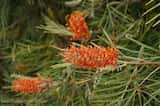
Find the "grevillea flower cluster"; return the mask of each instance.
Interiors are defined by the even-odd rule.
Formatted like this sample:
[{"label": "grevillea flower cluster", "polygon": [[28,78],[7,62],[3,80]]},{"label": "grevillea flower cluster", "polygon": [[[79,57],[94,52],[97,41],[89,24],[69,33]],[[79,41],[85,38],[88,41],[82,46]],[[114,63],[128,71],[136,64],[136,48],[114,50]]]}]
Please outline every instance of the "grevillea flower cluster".
[{"label": "grevillea flower cluster", "polygon": [[27,77],[23,78],[16,79],[15,81],[13,81],[12,85],[13,91],[23,93],[35,93],[42,92],[42,91],[46,86],[48,79],[46,79],[38,77],[31,78]]},{"label": "grevillea flower cluster", "polygon": [[85,19],[82,15],[80,11],[75,11],[70,14],[72,15],[70,15],[68,20],[69,28],[73,33],[73,40],[88,40],[90,37],[90,35],[87,24],[86,25]]},{"label": "grevillea flower cluster", "polygon": [[76,47],[75,45],[71,45],[71,47],[65,50],[64,55],[64,61],[75,64],[83,68],[102,68],[107,66],[108,65],[113,65],[113,66],[117,64],[118,58],[118,50],[115,48],[109,48],[99,47],[85,46],[81,45],[80,47]]}]

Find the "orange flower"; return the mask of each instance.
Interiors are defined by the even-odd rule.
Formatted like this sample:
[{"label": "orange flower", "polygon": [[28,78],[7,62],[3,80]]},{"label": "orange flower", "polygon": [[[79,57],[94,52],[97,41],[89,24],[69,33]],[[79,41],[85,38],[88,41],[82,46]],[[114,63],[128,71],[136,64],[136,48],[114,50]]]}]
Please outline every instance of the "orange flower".
[{"label": "orange flower", "polygon": [[86,46],[88,47],[81,45],[79,48],[74,45],[71,45],[71,47],[65,50],[64,55],[64,61],[75,64],[83,68],[103,68],[107,66],[108,65],[116,65],[118,60],[118,50],[115,48],[107,48],[101,47],[97,48],[99,47]]},{"label": "orange flower", "polygon": [[82,15],[80,11],[74,11],[74,13],[73,11],[69,17],[68,21],[69,27],[73,33],[73,40],[88,40],[90,37],[90,35],[87,24],[86,25],[85,19]]},{"label": "orange flower", "polygon": [[17,79],[14,81],[13,81],[12,85],[13,89],[15,92],[28,93],[35,93],[42,92],[42,91],[46,85],[48,83],[46,81],[49,79],[45,79],[38,77],[33,78],[25,77],[26,78],[21,78]]}]

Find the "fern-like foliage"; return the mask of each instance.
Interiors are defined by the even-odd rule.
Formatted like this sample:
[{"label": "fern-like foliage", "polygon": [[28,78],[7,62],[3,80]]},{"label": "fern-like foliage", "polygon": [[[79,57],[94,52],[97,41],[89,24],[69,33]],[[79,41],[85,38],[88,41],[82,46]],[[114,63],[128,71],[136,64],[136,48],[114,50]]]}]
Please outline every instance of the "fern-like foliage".
[{"label": "fern-like foliage", "polygon": [[[136,0],[59,0],[0,0],[0,78],[0,102],[3,105],[7,104],[15,106],[23,105],[28,106],[36,105],[41,106],[159,106],[160,102],[160,49],[159,8],[160,4],[159,0],[150,0],[146,1]],[[84,44],[82,45],[102,46],[106,47],[113,46],[119,50],[119,60],[117,66],[112,70],[107,67],[100,69],[84,69],[76,65],[63,62],[63,51],[72,43],[76,45]],[[81,41],[73,41],[66,38],[72,34],[69,30],[67,30],[65,17],[73,11],[78,10],[83,12],[91,34],[91,39],[85,42]],[[12,82],[17,78],[26,76],[32,77],[39,76],[46,78],[51,78],[53,82],[50,86],[46,87],[42,93],[32,94],[15,93],[12,88]],[[16,66],[26,66],[27,68],[22,67],[18,68]]]},{"label": "fern-like foliage", "polygon": [[148,17],[147,20],[145,24],[147,25],[152,24],[153,28],[154,27],[160,24],[160,11],[159,13],[160,9],[160,1],[156,0],[151,0],[145,3],[145,7],[147,8],[145,12],[143,14],[144,16],[148,15],[149,19]]}]

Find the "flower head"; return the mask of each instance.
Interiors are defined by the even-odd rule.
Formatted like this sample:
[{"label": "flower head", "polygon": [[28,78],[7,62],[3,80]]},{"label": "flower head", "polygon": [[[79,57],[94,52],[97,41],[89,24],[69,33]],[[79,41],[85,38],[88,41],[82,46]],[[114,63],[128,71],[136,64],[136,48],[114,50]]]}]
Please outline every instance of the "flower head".
[{"label": "flower head", "polygon": [[69,27],[73,33],[73,40],[88,40],[90,37],[90,35],[87,24],[86,25],[85,19],[82,15],[80,11],[74,11],[74,13],[73,11],[69,17],[68,21]]},{"label": "flower head", "polygon": [[42,91],[46,85],[47,84],[47,80],[49,79],[45,79],[38,77],[30,78],[28,77],[24,77],[26,78],[21,78],[17,79],[14,81],[13,81],[12,85],[13,89],[15,92],[26,93],[35,93],[42,92]]},{"label": "flower head", "polygon": [[81,45],[80,47],[76,47],[75,45],[71,45],[71,47],[65,50],[64,55],[64,61],[75,64],[83,68],[102,68],[107,66],[108,65],[113,65],[113,66],[117,64],[118,58],[118,50],[115,48],[109,48],[99,47],[85,46]]}]

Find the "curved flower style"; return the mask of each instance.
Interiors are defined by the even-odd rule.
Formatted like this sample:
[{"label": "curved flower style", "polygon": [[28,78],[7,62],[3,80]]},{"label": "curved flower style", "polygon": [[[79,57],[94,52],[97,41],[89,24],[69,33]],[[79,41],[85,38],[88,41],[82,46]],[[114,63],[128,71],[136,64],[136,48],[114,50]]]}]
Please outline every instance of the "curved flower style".
[{"label": "curved flower style", "polygon": [[85,46],[81,45],[79,48],[74,45],[71,45],[71,47],[65,50],[64,55],[64,61],[75,64],[83,68],[103,68],[107,66],[108,65],[117,65],[118,57],[118,50],[115,48],[109,48],[99,47]]},{"label": "curved flower style", "polygon": [[70,15],[68,20],[69,28],[73,33],[73,40],[88,40],[90,37],[90,35],[87,24],[86,25],[85,19],[82,15],[80,11],[75,11],[70,14],[72,15]]},{"label": "curved flower style", "polygon": [[35,93],[42,92],[42,91],[48,82],[48,79],[44,79],[39,77],[30,78],[28,77],[24,77],[26,78],[21,78],[17,79],[14,81],[13,81],[12,85],[13,89],[15,92],[26,93]]}]

